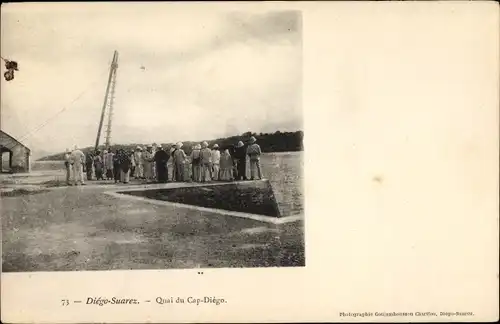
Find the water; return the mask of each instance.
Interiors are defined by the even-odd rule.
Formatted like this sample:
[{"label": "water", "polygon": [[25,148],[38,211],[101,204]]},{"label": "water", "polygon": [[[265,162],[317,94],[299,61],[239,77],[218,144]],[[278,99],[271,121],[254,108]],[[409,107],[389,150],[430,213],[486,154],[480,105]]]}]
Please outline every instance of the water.
[{"label": "water", "polygon": [[[302,213],[304,209],[303,169],[303,152],[285,152],[283,153],[264,153],[261,158],[261,167],[264,178],[269,179],[272,186],[282,215],[290,215]],[[46,171],[59,172],[63,175],[64,165],[62,161],[45,161],[43,162],[35,162],[32,167],[32,171]]]},{"label": "water", "polygon": [[268,178],[272,186],[282,215],[290,215],[303,213],[304,207],[303,169],[303,152],[286,152],[282,153],[267,153],[262,155],[261,160],[261,166],[264,178]]}]

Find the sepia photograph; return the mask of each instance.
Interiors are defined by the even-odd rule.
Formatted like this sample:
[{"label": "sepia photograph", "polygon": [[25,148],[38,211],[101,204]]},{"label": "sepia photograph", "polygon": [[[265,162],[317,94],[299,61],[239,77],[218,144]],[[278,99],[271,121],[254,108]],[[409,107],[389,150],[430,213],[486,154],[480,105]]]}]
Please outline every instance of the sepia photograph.
[{"label": "sepia photograph", "polygon": [[499,316],[498,184],[500,15],[498,3],[485,1],[291,1],[115,2],[7,3],[0,7],[0,197],[1,247],[0,322],[8,323],[270,323],[343,322],[347,323],[458,322],[496,322]]},{"label": "sepia photograph", "polygon": [[[146,16],[129,10],[126,15],[110,11],[96,11],[89,7],[54,13],[37,10],[24,11],[21,6],[2,16],[2,25],[16,26],[14,33],[2,33],[2,80],[0,145],[2,154],[0,186],[2,229],[2,272],[212,268],[287,267],[305,267],[303,166],[302,75],[302,35],[301,12],[296,10],[273,10],[256,13],[241,11],[206,13],[151,12]],[[175,23],[167,23],[176,14]]]}]

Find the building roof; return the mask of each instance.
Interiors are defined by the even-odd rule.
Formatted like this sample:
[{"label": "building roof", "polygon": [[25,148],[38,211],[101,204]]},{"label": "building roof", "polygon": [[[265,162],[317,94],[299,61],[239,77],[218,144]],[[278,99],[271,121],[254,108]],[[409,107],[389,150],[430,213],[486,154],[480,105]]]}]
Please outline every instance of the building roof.
[{"label": "building roof", "polygon": [[[11,141],[15,143],[14,146],[21,146],[25,148],[26,150],[30,151],[30,150],[27,146],[23,144],[13,137],[2,130],[0,130],[0,136],[4,136],[6,137]],[[8,147],[8,149],[12,149],[12,147]]]}]

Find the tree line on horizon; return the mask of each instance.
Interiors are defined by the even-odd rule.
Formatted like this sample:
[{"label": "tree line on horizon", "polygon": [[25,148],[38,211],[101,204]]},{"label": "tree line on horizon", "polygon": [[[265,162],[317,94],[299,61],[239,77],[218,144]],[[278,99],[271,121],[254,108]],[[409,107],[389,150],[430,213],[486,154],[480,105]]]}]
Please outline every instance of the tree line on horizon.
[{"label": "tree line on horizon", "polygon": [[[210,147],[217,143],[222,150],[236,145],[239,141],[243,141],[246,145],[251,136],[254,136],[261,148],[262,152],[266,153],[279,152],[288,152],[303,151],[303,131],[287,132],[276,131],[275,133],[260,133],[246,132],[242,134],[228,137],[219,138],[211,140],[206,140]],[[145,147],[147,144],[136,143],[132,144],[117,144],[111,145],[111,150],[124,149],[130,151],[136,149],[137,146]],[[65,152],[59,153],[43,157],[36,161],[43,161],[64,160]],[[187,141],[183,143],[183,149],[187,155],[191,154],[192,148],[193,146],[204,141]],[[83,153],[87,154],[94,151],[94,146],[81,149]],[[168,149],[176,143],[174,143],[156,143]],[[104,146],[100,145],[100,150],[104,150]]]}]

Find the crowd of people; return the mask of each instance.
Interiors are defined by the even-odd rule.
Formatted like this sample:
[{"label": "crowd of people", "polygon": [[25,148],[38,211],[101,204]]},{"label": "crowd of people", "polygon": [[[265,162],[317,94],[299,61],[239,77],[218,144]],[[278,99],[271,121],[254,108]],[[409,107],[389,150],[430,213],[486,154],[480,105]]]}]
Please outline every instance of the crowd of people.
[{"label": "crowd of people", "polygon": [[[260,164],[261,148],[256,142],[256,137],[251,137],[247,145],[240,141],[234,146],[221,148],[216,143],[210,148],[207,142],[196,144],[188,156],[183,149],[183,143],[179,142],[167,149],[161,146],[149,145],[129,151],[122,149],[111,149],[85,154],[75,146],[73,151],[66,150],[65,158],[66,174],[66,180],[69,185],[85,184],[84,172],[87,180],[108,180],[117,183],[129,183],[131,178],[151,182],[166,183],[170,181],[175,182],[199,182],[247,180],[247,158],[249,162],[250,180],[263,179]],[[169,164],[172,169],[172,174],[169,178]]]}]

